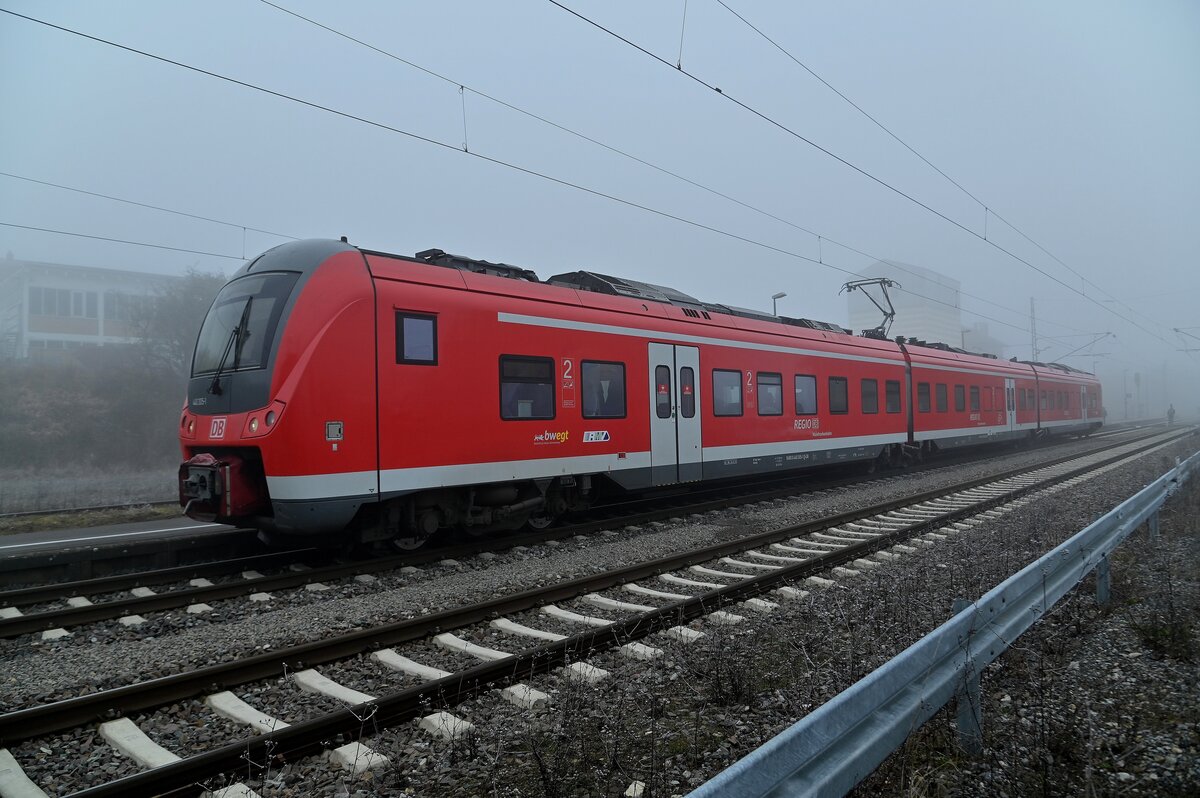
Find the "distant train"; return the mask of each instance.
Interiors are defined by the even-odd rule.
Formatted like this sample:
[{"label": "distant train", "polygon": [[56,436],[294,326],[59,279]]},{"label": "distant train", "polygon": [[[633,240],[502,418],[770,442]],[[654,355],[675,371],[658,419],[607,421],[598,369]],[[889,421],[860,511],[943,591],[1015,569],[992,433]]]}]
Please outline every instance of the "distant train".
[{"label": "distant train", "polygon": [[310,240],[277,246],[246,265],[221,289],[199,333],[181,423],[180,500],[189,516],[283,533],[343,533],[361,541],[386,540],[413,547],[447,526],[479,531],[544,525],[610,491],[630,492],[856,461],[888,463],[917,459],[939,449],[1056,434],[1086,434],[1102,424],[1101,386],[1093,376],[1062,365],[1004,361],[939,345],[855,336],[837,326],[705,303],[669,288],[581,271],[541,281],[529,270],[428,251],[411,258],[360,249],[340,241]]}]

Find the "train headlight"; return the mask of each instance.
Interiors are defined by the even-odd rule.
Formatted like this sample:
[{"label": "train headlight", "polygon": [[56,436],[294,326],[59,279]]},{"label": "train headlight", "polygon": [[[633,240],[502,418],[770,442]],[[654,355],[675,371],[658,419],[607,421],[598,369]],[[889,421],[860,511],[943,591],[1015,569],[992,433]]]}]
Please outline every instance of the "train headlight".
[{"label": "train headlight", "polygon": [[276,414],[274,410],[270,410],[266,415],[265,420],[268,427],[273,426],[276,418]]},{"label": "train headlight", "polygon": [[194,432],[194,419],[189,419],[187,425],[187,430],[190,435]]},{"label": "train headlight", "polygon": [[259,423],[257,417],[255,417],[250,420],[249,427],[251,433],[257,432],[259,427]]}]

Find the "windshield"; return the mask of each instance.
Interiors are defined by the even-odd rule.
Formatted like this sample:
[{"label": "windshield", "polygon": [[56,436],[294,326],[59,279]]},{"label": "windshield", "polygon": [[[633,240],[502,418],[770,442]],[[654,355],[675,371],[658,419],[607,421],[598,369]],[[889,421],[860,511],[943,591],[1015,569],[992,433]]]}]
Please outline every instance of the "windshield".
[{"label": "windshield", "polygon": [[[221,368],[223,372],[263,368],[269,355],[270,347],[283,307],[299,275],[290,271],[249,275],[227,284],[218,295],[201,328],[194,356],[192,376],[211,374]],[[235,349],[225,356],[226,350],[232,344]],[[234,330],[240,327],[234,341]]]}]

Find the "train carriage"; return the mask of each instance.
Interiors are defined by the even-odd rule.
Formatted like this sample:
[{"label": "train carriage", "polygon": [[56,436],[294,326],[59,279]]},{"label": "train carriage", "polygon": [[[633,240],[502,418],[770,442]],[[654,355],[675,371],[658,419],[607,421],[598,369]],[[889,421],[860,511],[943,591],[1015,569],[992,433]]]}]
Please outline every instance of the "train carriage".
[{"label": "train carriage", "polygon": [[634,491],[850,461],[899,461],[940,448],[1027,436],[1048,429],[1079,434],[1098,424],[1099,387],[1091,376],[1061,368],[1000,361],[942,348],[855,336],[836,326],[702,302],[673,289],[590,272],[570,272],[542,281],[525,269],[428,251],[411,258],[358,249],[343,242],[309,241],[278,246],[241,269],[217,297],[199,336],[181,426],[180,496],[190,515],[286,533],[333,532],[415,546],[444,526],[485,530],[544,524],[568,510],[585,506],[605,490]]}]

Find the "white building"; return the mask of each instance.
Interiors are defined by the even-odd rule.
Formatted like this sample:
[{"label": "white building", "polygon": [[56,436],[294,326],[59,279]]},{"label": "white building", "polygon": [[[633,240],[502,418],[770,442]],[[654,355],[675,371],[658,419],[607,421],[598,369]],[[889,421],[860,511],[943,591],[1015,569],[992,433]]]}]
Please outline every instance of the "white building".
[{"label": "white building", "polygon": [[86,347],[131,343],[136,337],[135,322],[146,303],[166,285],[179,278],[122,270],[85,267],[14,259],[11,254],[0,262],[0,360],[54,357],[66,351]]}]

